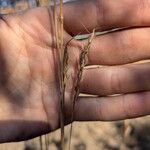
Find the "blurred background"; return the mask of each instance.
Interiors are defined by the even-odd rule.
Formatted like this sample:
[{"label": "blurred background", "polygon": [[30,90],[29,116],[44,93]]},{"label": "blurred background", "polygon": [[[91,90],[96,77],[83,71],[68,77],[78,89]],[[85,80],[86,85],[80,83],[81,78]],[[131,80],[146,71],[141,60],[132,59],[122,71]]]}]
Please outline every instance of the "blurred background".
[{"label": "blurred background", "polygon": [[[73,124],[73,130],[71,150],[150,150],[150,116],[146,116],[148,117],[138,118],[139,119],[126,120],[125,123],[123,121],[115,122],[87,122],[81,123],[77,122]],[[59,130],[57,131],[52,133],[46,136],[46,142],[44,136],[40,139],[41,138],[37,138],[32,140],[16,143],[14,143],[0,144],[0,150],[41,150],[41,146],[40,144],[42,140],[43,145],[42,149],[44,150],[46,148],[45,145],[45,141],[48,148],[48,150],[59,150],[60,142],[60,132]],[[0,14],[9,14],[14,13],[33,8],[33,7],[44,6],[50,5],[50,4],[49,0],[0,0]],[[66,128],[67,135],[66,133],[66,145],[68,140],[70,127],[68,125]],[[67,0],[63,2],[70,1],[68,0]]]},{"label": "blurred background", "polygon": [[49,0],[0,0],[0,13],[3,14],[12,13],[22,11],[33,7],[40,6],[48,5],[49,4]]}]

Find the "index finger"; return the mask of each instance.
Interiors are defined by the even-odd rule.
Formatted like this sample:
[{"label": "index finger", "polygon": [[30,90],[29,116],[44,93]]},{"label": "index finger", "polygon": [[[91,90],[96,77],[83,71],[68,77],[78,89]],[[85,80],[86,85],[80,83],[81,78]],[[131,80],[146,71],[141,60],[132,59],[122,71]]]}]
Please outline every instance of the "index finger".
[{"label": "index finger", "polygon": [[79,0],[74,2],[65,4],[64,9],[64,21],[65,27],[69,34],[75,35],[80,32],[86,32],[85,28],[87,28],[91,32],[93,28],[97,28],[100,31],[106,30],[114,28],[118,28],[134,26],[149,26],[150,24],[150,1],[146,0],[117,0],[114,1],[110,0]]}]

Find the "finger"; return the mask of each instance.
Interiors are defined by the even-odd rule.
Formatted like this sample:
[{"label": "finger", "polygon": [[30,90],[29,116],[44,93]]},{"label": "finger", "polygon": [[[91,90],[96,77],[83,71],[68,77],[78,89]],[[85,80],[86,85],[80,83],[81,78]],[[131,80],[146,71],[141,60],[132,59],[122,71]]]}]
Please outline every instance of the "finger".
[{"label": "finger", "polygon": [[113,121],[118,120],[127,119],[144,116],[146,115],[150,115],[150,92],[142,92],[144,93],[139,93],[123,95],[111,97],[87,98],[78,98],[80,99],[76,102],[75,115],[75,120],[78,121]]},{"label": "finger", "polygon": [[137,28],[139,29],[134,29],[121,31],[117,32],[111,33],[97,37],[94,39],[91,45],[88,56],[88,61],[89,65],[100,65],[98,64],[105,65],[116,65],[130,63],[142,60],[149,59],[150,59],[150,34],[150,28]]},{"label": "finger", "polygon": [[98,31],[107,30],[113,28],[118,28],[132,26],[149,26],[150,24],[150,1],[146,0],[120,0],[122,1],[116,0],[114,1],[110,0],[104,1],[106,0],[84,0],[80,1],[76,1],[71,3],[67,3],[64,8],[64,13],[65,27],[68,32],[73,35],[75,35],[79,33],[80,32],[86,32],[85,27],[90,31],[91,31],[96,27],[100,30]]},{"label": "finger", "polygon": [[90,69],[86,69],[84,70],[82,79],[80,87],[81,92],[83,93],[95,95],[108,95],[119,94],[136,92],[143,91],[150,91],[150,63],[145,63],[143,64],[136,64],[120,66],[106,67],[94,68]]}]

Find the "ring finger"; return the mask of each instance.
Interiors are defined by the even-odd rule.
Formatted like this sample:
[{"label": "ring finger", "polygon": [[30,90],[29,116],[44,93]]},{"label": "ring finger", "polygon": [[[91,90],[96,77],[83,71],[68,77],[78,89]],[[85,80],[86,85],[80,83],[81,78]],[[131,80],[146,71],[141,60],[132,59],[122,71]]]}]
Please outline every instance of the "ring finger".
[{"label": "ring finger", "polygon": [[118,66],[101,67],[97,68],[87,69],[84,70],[80,88],[82,94],[83,93],[88,94],[105,96],[107,95],[120,94],[137,92],[142,91],[150,91],[150,63],[145,63],[141,64],[134,64]]}]

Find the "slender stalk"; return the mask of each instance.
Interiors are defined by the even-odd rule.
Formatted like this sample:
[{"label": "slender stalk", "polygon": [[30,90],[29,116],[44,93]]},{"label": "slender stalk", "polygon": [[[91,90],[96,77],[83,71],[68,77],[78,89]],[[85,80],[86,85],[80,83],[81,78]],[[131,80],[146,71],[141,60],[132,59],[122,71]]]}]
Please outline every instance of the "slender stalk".
[{"label": "slender stalk", "polygon": [[[45,141],[45,150],[48,150],[49,148],[49,135],[47,134],[48,135],[44,135]],[[49,0],[49,4],[51,4],[51,0]],[[48,5],[48,0],[47,3]]]},{"label": "slender stalk", "polygon": [[57,7],[56,4],[56,0],[54,0],[54,19],[55,29],[55,33],[56,37],[55,35],[56,41],[56,46],[58,50],[59,48],[59,43],[58,36],[59,38],[58,31],[58,19],[56,7]]},{"label": "slender stalk", "polygon": [[64,128],[64,114],[65,108],[64,108],[65,92],[64,76],[63,56],[64,58],[63,42],[63,2],[64,1],[60,0],[60,4],[59,9],[60,7],[59,11],[58,30],[59,49],[60,61],[60,119],[61,135],[61,144],[60,149],[63,150],[64,150],[64,131],[65,133]]},{"label": "slender stalk", "polygon": [[48,141],[49,143],[48,139],[48,135],[44,135],[45,143],[45,150],[48,150],[48,144],[49,146]]},{"label": "slender stalk", "polygon": [[54,14],[55,28],[56,40],[56,44],[58,52],[59,62],[59,76],[60,92],[60,119],[61,135],[61,145],[60,149],[63,150],[64,150],[64,131],[65,133],[64,128],[65,109],[64,105],[65,97],[65,85],[66,87],[65,81],[66,71],[65,66],[67,62],[66,55],[67,57],[67,53],[64,54],[64,49],[63,44],[64,46],[63,39],[63,31],[64,33],[63,26],[63,0],[60,0],[59,11],[59,15],[57,15],[57,9],[56,0],[54,0]]},{"label": "slender stalk", "polygon": [[43,150],[43,146],[42,137],[42,136],[39,137],[40,149],[41,150]]}]

